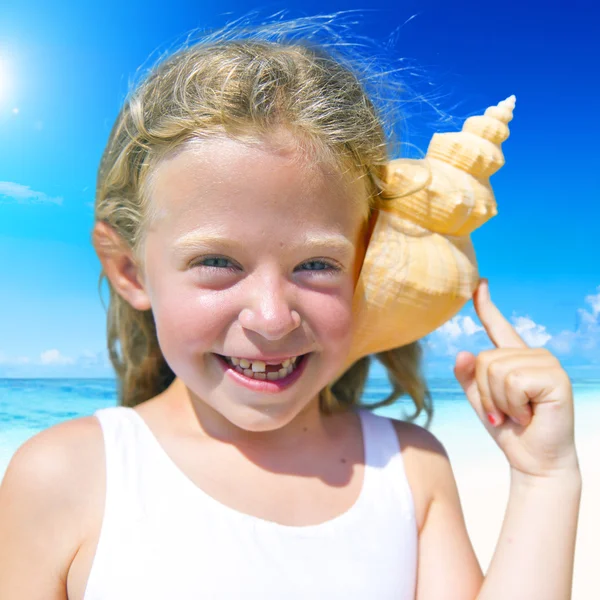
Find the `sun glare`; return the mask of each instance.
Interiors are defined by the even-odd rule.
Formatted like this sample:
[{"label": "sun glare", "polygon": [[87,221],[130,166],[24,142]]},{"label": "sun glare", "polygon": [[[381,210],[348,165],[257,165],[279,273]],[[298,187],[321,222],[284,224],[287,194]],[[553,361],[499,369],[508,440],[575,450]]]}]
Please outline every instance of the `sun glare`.
[{"label": "sun glare", "polygon": [[0,56],[0,101],[7,99],[7,93],[10,86],[8,64],[4,57]]},{"label": "sun glare", "polygon": [[6,80],[7,78],[6,68],[4,59],[0,56],[0,100],[4,98],[5,89],[7,86]]}]

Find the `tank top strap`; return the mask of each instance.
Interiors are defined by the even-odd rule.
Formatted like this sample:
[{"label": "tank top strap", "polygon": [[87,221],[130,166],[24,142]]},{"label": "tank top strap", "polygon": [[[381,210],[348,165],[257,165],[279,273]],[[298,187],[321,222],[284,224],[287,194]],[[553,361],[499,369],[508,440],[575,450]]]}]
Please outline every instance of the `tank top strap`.
[{"label": "tank top strap", "polygon": [[369,473],[366,479],[369,483],[368,497],[372,505],[380,509],[389,502],[389,507],[402,511],[404,518],[411,519],[415,517],[415,510],[412,492],[407,478],[401,451],[401,444],[391,419],[377,415],[366,409],[359,409],[362,424],[363,440],[365,451],[365,465]]},{"label": "tank top strap", "polygon": [[106,474],[106,514],[124,515],[128,518],[141,518],[149,498],[148,485],[157,478],[152,475],[152,463],[148,463],[148,454],[153,449],[149,446],[144,432],[131,407],[115,406],[96,410],[94,414],[101,424],[104,439]]}]

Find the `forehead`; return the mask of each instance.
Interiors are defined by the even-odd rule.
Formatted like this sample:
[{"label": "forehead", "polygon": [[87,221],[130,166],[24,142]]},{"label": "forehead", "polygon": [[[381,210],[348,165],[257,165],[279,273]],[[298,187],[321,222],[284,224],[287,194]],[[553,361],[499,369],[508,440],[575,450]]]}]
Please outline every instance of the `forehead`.
[{"label": "forehead", "polygon": [[179,229],[186,223],[201,221],[215,224],[234,215],[240,218],[250,219],[259,214],[263,218],[269,214],[275,219],[317,219],[323,222],[350,225],[365,212],[367,197],[365,182],[355,174],[342,174],[329,164],[312,160],[294,144],[273,136],[267,139],[244,142],[225,137],[197,140],[160,162],[151,176],[148,187],[154,227],[172,226]]}]

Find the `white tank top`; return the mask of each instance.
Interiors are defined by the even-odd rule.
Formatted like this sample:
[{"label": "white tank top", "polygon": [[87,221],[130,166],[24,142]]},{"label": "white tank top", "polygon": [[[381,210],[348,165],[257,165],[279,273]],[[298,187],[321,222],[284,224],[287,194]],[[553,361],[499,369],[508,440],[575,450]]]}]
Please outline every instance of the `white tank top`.
[{"label": "white tank top", "polygon": [[363,485],[358,499],[348,511],[322,524],[307,526],[286,526],[241,513],[220,503],[196,486],[171,460],[141,416],[133,409],[119,406],[96,410],[104,436],[107,475],[105,511],[99,540],[83,600],[301,600],[414,600],[417,568],[417,530],[413,500],[406,476],[395,429],[388,419],[360,410],[366,465]]}]

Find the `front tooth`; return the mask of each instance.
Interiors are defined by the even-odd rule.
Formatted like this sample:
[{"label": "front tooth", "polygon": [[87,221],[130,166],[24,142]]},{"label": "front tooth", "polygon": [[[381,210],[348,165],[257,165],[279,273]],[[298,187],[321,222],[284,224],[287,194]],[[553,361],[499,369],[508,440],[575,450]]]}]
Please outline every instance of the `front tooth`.
[{"label": "front tooth", "polygon": [[287,368],[282,368],[278,371],[278,375],[281,377],[287,376],[288,372]]},{"label": "front tooth", "polygon": [[248,369],[251,365],[250,361],[249,361],[246,359],[239,359],[239,365],[244,369]]},{"label": "front tooth", "polygon": [[240,364],[240,360],[238,358],[232,357],[230,359],[234,366],[238,366]]},{"label": "front tooth", "polygon": [[270,380],[276,380],[280,378],[280,376],[278,372],[267,372],[266,375],[267,379]]},{"label": "front tooth", "polygon": [[251,369],[244,369],[244,374],[249,377],[253,377],[254,373]]},{"label": "front tooth", "polygon": [[286,368],[287,367],[290,365],[291,361],[290,359],[287,359],[282,362],[282,367]]},{"label": "front tooth", "polygon": [[257,372],[265,372],[266,370],[266,363],[262,361],[253,361],[252,364],[252,371]]},{"label": "front tooth", "polygon": [[255,372],[254,374],[254,378],[260,380],[265,380],[266,378],[266,373],[264,372]]}]

